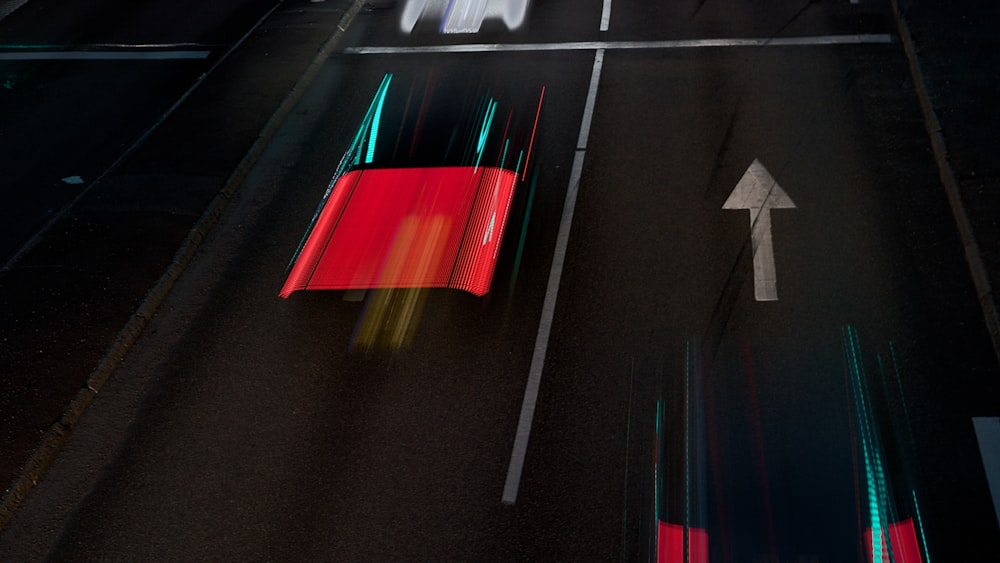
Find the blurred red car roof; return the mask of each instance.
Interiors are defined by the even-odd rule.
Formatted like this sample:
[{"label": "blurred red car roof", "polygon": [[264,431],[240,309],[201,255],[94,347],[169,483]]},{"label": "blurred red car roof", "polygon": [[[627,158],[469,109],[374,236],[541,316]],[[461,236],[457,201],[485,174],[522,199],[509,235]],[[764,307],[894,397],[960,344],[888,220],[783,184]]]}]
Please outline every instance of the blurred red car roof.
[{"label": "blurred red car roof", "polygon": [[279,294],[286,298],[295,291],[306,289],[348,289],[445,287],[459,289],[481,296],[489,291],[500,245],[517,182],[516,172],[494,167],[455,166],[430,168],[374,168],[353,170],[338,177]]}]

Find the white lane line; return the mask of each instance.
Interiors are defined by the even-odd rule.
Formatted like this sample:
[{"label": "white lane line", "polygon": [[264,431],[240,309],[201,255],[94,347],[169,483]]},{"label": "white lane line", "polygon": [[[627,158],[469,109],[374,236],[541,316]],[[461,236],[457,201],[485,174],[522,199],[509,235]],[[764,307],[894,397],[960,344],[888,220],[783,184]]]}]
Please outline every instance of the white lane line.
[{"label": "white lane line", "polygon": [[596,102],[596,98],[600,76],[603,65],[604,53],[604,49],[599,49],[596,53],[591,79],[588,90],[588,96],[585,103],[584,114],[582,118],[580,131],[577,143],[577,150],[586,150],[589,137],[589,133]]},{"label": "white lane line", "polygon": [[600,31],[608,31],[610,22],[611,4],[612,0],[604,0],[603,5],[602,11],[602,15],[600,27]]},{"label": "white lane line", "polygon": [[212,51],[202,50],[186,50],[174,51],[30,51],[0,52],[0,61],[13,61],[34,60],[38,61],[53,60],[180,60],[207,59]]},{"label": "white lane line", "polygon": [[604,56],[604,49],[597,49],[590,84],[579,136],[556,243],[529,373],[502,498],[504,504],[512,505],[516,501],[533,419],[555,308],[581,176],[582,169]]},{"label": "white lane line", "polygon": [[978,441],[982,459],[992,497],[994,507],[998,520],[1000,520],[1000,417],[973,417],[973,422]]},{"label": "white lane line", "polygon": [[892,36],[887,34],[853,34],[849,35],[838,35],[768,38],[731,38],[661,41],[591,41],[544,43],[433,45],[421,46],[376,46],[347,48],[344,52],[350,54],[396,54],[419,53],[461,53],[527,51],[552,51],[642,49],[672,49],[720,47],[811,46],[872,44],[888,44],[893,42]]}]

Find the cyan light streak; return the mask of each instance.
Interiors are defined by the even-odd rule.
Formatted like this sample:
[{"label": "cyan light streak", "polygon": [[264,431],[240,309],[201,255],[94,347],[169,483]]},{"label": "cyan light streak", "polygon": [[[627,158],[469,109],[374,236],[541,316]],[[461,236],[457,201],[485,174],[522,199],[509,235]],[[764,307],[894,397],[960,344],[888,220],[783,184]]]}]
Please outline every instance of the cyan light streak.
[{"label": "cyan light streak", "polygon": [[857,330],[848,325],[844,330],[844,342],[853,398],[859,425],[859,432],[864,463],[868,497],[868,512],[872,533],[871,560],[880,563],[887,557],[892,561],[891,546],[886,543],[888,525],[890,521],[890,510],[886,477],[876,430],[874,424],[868,389],[865,383],[865,370],[861,356],[861,351]]},{"label": "cyan light streak", "polygon": [[930,556],[928,547],[926,541],[926,536],[918,501],[915,489],[911,490],[914,506],[918,527],[920,531],[920,535],[924,556],[925,563],[930,563]]},{"label": "cyan light streak", "polygon": [[376,106],[383,102],[392,77],[392,73],[386,73],[384,77],[348,149],[342,157],[314,214],[301,240],[286,269],[290,269],[297,260],[322,211],[337,181],[350,165],[356,165],[360,164],[361,143],[365,132],[368,128],[376,111]]},{"label": "cyan light streak", "polygon": [[[904,413],[910,445],[915,451],[916,445],[914,437],[908,408],[903,391],[902,380],[900,372],[894,344],[890,341],[889,346],[893,369]],[[913,501],[913,506],[923,553],[923,562],[930,563],[930,555],[926,540],[926,531],[924,527],[917,497],[916,491],[911,489],[911,493]]]},{"label": "cyan light streak", "polygon": [[685,413],[684,444],[684,494],[685,514],[683,534],[684,542],[684,561],[689,561],[689,530],[691,521],[690,464],[690,437],[691,429],[690,404],[691,400],[690,389],[690,383],[692,366],[691,355],[691,342],[687,340],[685,348]]},{"label": "cyan light streak", "polygon": [[488,108],[481,127],[476,151],[477,153],[477,157],[475,167],[477,170],[481,160],[490,129],[498,104],[491,98],[488,104]]},{"label": "cyan light streak", "polygon": [[380,123],[382,110],[392,74],[386,74],[381,87],[379,96],[373,119],[371,123],[366,157],[365,162],[369,163],[373,162],[376,142]]},{"label": "cyan light streak", "polygon": [[504,147],[500,161],[499,168],[503,168],[505,163],[506,157],[507,152],[509,144],[509,138],[504,140]]},{"label": "cyan light streak", "polygon": [[[465,147],[463,152],[462,165],[474,166],[477,147],[479,139],[476,134],[474,124],[470,129],[471,133],[465,141]],[[481,123],[488,111],[491,99],[487,97],[484,97],[479,100],[476,107],[475,116],[473,120],[476,123]]]},{"label": "cyan light streak", "polygon": [[[528,229],[538,177],[537,168],[533,175],[527,199],[525,212],[520,235],[515,256],[514,265],[512,271],[509,294],[513,294],[515,282],[518,274]],[[518,168],[520,165],[522,151],[518,158]]]},{"label": "cyan light streak", "polygon": [[388,84],[391,79],[392,75],[387,73],[384,77],[374,97],[358,130],[355,135],[349,148],[338,168],[331,186],[332,186],[338,176],[343,173],[346,169],[345,161],[352,160],[352,165],[359,165],[361,162],[361,148],[366,131],[368,131],[380,101],[384,101],[384,92],[388,89]]}]

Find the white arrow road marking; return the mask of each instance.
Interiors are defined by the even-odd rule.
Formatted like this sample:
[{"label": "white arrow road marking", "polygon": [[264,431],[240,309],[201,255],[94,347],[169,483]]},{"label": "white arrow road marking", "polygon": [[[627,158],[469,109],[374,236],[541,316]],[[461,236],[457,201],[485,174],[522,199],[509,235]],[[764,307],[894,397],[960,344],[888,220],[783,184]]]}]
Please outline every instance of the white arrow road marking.
[{"label": "white arrow road marking", "polygon": [[757,301],[777,301],[776,274],[772,237],[770,210],[776,208],[795,208],[796,206],[759,160],[754,159],[724,204],[722,209],[749,209],[753,252],[755,296]]}]

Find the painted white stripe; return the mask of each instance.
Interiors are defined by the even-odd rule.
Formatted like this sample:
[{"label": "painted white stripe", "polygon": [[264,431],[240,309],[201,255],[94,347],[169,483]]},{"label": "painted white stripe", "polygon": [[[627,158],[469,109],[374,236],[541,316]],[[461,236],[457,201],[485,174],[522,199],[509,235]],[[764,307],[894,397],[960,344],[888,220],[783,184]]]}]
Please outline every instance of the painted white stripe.
[{"label": "painted white stripe", "polygon": [[180,60],[207,59],[212,51],[202,50],[192,51],[28,51],[0,52],[0,61],[47,60]]},{"label": "painted white stripe", "polygon": [[769,208],[751,209],[751,237],[753,257],[755,301],[777,301],[776,274],[770,207]]},{"label": "painted white stripe", "polygon": [[576,152],[575,154],[552,262],[537,335],[517,429],[502,498],[503,504],[514,504],[517,497],[545,360],[554,313],[581,176],[582,169],[603,61],[604,51],[600,48],[596,54]]},{"label": "painted white stripe", "polygon": [[600,27],[600,31],[608,31],[610,22],[611,6],[612,0],[604,0]]},{"label": "painted white stripe", "polygon": [[585,150],[587,146],[593,113],[595,108],[597,92],[599,84],[600,75],[603,67],[604,49],[600,49],[596,52],[591,79],[588,90],[588,96],[585,103],[584,114],[582,119],[580,132],[577,143],[577,150]]},{"label": "painted white stripe", "polygon": [[344,52],[350,54],[397,54],[420,53],[461,53],[527,51],[567,51],[578,50],[665,49],[705,48],[720,47],[761,47],[846,45],[865,44],[888,44],[893,42],[892,36],[887,34],[855,34],[851,35],[839,35],[769,38],[730,38],[664,41],[592,41],[545,43],[429,45],[423,46],[376,46],[347,48]]},{"label": "painted white stripe", "polygon": [[994,507],[998,520],[1000,520],[1000,417],[973,417],[973,422],[978,441],[982,459],[992,497]]}]

